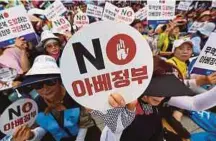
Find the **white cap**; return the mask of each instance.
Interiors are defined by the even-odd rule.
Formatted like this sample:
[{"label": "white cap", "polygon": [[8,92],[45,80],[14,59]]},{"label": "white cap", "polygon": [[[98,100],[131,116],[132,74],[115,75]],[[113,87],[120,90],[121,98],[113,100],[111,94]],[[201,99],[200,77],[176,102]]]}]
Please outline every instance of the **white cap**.
[{"label": "white cap", "polygon": [[39,55],[41,56],[36,57],[33,64],[32,68],[27,72],[26,76],[35,75],[50,74],[60,74],[60,70],[58,66],[57,65],[56,61],[53,57],[46,55]]},{"label": "white cap", "polygon": [[211,33],[211,31],[212,33],[215,28],[215,24],[211,22],[207,22],[209,23],[205,23],[204,26],[203,26],[197,30],[199,31],[204,35],[209,36]]},{"label": "white cap", "polygon": [[176,48],[180,47],[182,44],[187,43],[191,44],[191,47],[193,47],[193,44],[191,40],[189,39],[191,38],[180,38],[182,39],[175,40],[173,44],[172,52],[174,52]]},{"label": "white cap", "polygon": [[52,31],[46,30],[44,31],[43,31],[41,35],[41,39],[42,45],[46,42],[44,41],[47,41],[47,39],[54,39],[58,40],[60,39],[51,32]]}]

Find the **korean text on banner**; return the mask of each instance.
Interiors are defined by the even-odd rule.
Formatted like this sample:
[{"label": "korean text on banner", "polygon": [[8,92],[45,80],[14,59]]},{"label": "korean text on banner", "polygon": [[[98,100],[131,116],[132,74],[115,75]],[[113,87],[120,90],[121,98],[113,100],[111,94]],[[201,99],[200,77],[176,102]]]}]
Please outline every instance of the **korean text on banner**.
[{"label": "korean text on banner", "polygon": [[88,16],[84,13],[79,13],[81,12],[77,13],[74,17],[74,23],[73,24],[77,26],[79,28],[83,27],[84,26],[89,24],[89,20]]},{"label": "korean text on banner", "polygon": [[106,2],[103,13],[102,20],[106,21],[107,20],[114,21],[116,16],[119,11],[119,8],[112,4],[108,2]]},{"label": "korean text on banner", "polygon": [[201,52],[194,65],[192,69],[191,73],[207,75],[215,71],[216,71],[216,46],[215,41],[216,37],[216,33],[212,32],[209,38]]},{"label": "korean text on banner", "polygon": [[143,8],[138,10],[135,14],[135,18],[141,20],[143,20],[147,18],[147,7],[143,7]]},{"label": "korean text on banner", "polygon": [[46,18],[50,20],[56,17],[61,16],[65,13],[66,13],[67,9],[66,8],[60,0],[57,0],[54,2],[45,9],[45,16],[48,17]]},{"label": "korean text on banner", "polygon": [[52,24],[53,28],[52,29],[53,33],[57,33],[64,34],[71,31],[71,25],[69,21],[64,17],[57,17],[59,18],[52,19]]},{"label": "korean text on banner", "polygon": [[178,10],[187,11],[189,8],[191,4],[191,2],[180,2],[178,5],[178,9],[177,7]]},{"label": "korean text on banner", "polygon": [[123,8],[119,8],[119,12],[117,14],[115,18],[115,21],[120,22],[122,22],[127,24],[131,24],[134,20],[135,18],[135,14],[132,8],[130,7],[125,7]]},{"label": "korean text on banner", "polygon": [[24,125],[28,125],[29,127],[33,125],[35,121],[38,111],[38,107],[35,101],[31,99],[27,98],[23,98],[21,99],[20,99],[11,104],[10,106],[6,108],[0,118],[0,128],[1,132],[8,135],[12,135],[16,128]]},{"label": "korean text on banner", "polygon": [[[93,109],[103,110],[111,108],[108,102],[108,98],[111,93],[118,93],[122,95],[127,103],[131,102],[139,97],[146,89],[151,79],[153,71],[153,57],[149,45],[142,35],[140,34],[129,25],[112,21],[100,21],[84,27],[78,32],[76,32],[68,42],[63,51],[61,62],[61,78],[66,89],[72,98],[85,107]],[[145,48],[141,47],[143,46],[148,46]],[[67,63],[69,59],[71,63]]]},{"label": "korean text on banner", "polygon": [[[34,29],[29,19],[28,20],[28,15],[24,7],[25,6],[20,5],[20,6],[13,7],[5,10],[0,11],[0,47],[4,47],[9,45],[14,44],[15,38],[22,36],[24,37],[26,41],[29,41],[36,38]],[[20,12],[17,12],[18,11]]]},{"label": "korean text on banner", "polygon": [[175,0],[147,0],[147,19],[150,20],[169,20],[174,18],[175,14]]},{"label": "korean text on banner", "polygon": [[86,13],[88,16],[96,17],[97,18],[101,18],[103,13],[103,7],[98,6],[90,4],[87,4],[87,8]]}]

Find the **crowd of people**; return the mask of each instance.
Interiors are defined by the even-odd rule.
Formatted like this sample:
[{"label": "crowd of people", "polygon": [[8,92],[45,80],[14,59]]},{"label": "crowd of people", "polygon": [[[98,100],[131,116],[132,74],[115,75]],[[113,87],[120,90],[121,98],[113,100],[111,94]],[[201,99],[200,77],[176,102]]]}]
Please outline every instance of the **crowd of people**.
[{"label": "crowd of people", "polygon": [[[80,28],[74,25],[74,16],[79,12],[86,12],[87,4],[92,4],[104,7],[106,2],[109,2],[120,8],[128,6],[136,12],[147,5],[147,1],[66,1],[62,1],[67,10],[64,16],[71,24],[71,30],[64,33],[52,30],[52,23],[44,15],[38,12],[32,12],[31,9],[44,10],[55,1],[5,0],[0,0],[0,11],[23,4],[25,8],[29,13],[29,18],[35,31],[38,42],[36,45],[28,41],[23,37],[17,37],[12,45],[0,46],[0,65],[1,69],[8,68],[12,75],[10,79],[12,87],[0,91],[0,116],[8,106],[20,98],[31,98],[38,104],[38,114],[35,122],[31,127],[25,126],[19,126],[11,136],[0,132],[0,141],[7,141],[90,141],[190,141],[212,141],[216,140],[216,128],[212,129],[199,126],[206,131],[202,134],[191,134],[182,124],[182,117],[186,116],[190,118],[193,111],[202,111],[211,109],[211,112],[215,117],[213,108],[216,104],[216,86],[216,72],[206,75],[191,74],[190,70],[193,66],[196,59],[200,54],[212,32],[215,32],[216,26],[216,7],[212,7],[212,1],[192,1],[188,10],[178,10],[177,7],[180,1],[176,1],[176,9],[174,19],[170,20],[165,23],[154,26],[147,20],[134,19],[134,21],[129,25],[139,32],[148,43],[151,49],[153,56],[153,77],[148,87],[145,91],[137,100],[126,104],[124,98],[119,94],[114,93],[109,96],[108,102],[114,108],[105,112],[89,109],[79,104],[69,95],[64,86],[61,79],[60,63],[62,52],[67,43]],[[102,129],[99,128],[94,119],[95,116],[101,118],[106,126]],[[194,32],[190,32],[191,27],[195,22],[204,23]],[[88,16],[90,24],[101,20],[102,19]],[[3,86],[8,85],[6,78],[0,78],[0,84]],[[210,124],[213,124],[212,121],[204,121]],[[73,115],[73,119],[69,118]]]}]

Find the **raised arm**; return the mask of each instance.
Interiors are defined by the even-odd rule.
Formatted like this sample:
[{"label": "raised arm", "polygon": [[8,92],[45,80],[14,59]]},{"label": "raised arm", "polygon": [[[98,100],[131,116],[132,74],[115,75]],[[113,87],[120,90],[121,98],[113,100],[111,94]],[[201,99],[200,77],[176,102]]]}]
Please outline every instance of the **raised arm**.
[{"label": "raised arm", "polygon": [[196,111],[200,111],[208,109],[212,107],[216,106],[216,86],[210,90],[200,94],[192,97],[188,96],[186,96],[172,97],[168,102],[168,104],[179,108],[189,110]]}]

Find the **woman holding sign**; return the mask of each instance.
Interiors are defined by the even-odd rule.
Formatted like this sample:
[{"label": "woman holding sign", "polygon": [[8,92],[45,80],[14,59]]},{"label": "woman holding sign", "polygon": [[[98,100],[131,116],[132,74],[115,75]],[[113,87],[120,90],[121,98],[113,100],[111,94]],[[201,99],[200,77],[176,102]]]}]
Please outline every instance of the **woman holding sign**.
[{"label": "woman holding sign", "polygon": [[[169,64],[157,57],[154,57],[154,68],[153,77],[148,87],[141,97],[139,97],[137,101],[126,105],[122,96],[118,94],[112,94],[109,98],[109,103],[115,108],[108,111],[106,115],[98,111],[93,111],[92,114],[100,115],[104,119],[106,126],[102,132],[101,141],[118,141],[116,140],[124,141],[129,141],[133,140],[138,141],[163,141],[164,139],[169,140],[181,140],[174,134],[168,134],[168,131],[164,131],[162,125],[162,121],[160,113],[160,109],[161,105],[166,103],[173,106],[188,110],[204,110],[212,107],[216,105],[216,99],[215,95],[216,87],[211,90],[199,95],[191,97],[183,95],[193,95],[192,91],[173,75],[173,70],[179,70],[171,64]],[[214,81],[216,82],[216,77]]]},{"label": "woman holding sign", "polygon": [[[56,62],[54,58],[46,55],[41,55],[36,58],[32,67],[28,72],[25,78],[20,87],[25,89],[32,88],[34,93],[39,94],[34,97],[38,104],[39,108],[39,114],[37,115],[36,122],[39,126],[41,130],[33,131],[28,136],[32,141],[39,140],[42,138],[47,141],[55,140],[58,141],[64,141],[68,140],[73,141],[77,140],[77,138],[80,127],[85,127],[87,130],[83,137],[83,140],[88,141],[99,141],[100,135],[100,130],[96,127],[93,119],[88,115],[83,114],[84,108],[82,110],[80,105],[75,102],[68,94],[63,86],[62,87],[60,76],[60,70],[57,66]],[[19,129],[19,136],[14,135],[13,137],[14,141],[20,141],[21,136],[26,139],[25,132],[29,133],[30,129],[22,127],[24,128]],[[46,134],[50,136],[45,136],[45,138],[42,137]]]}]

